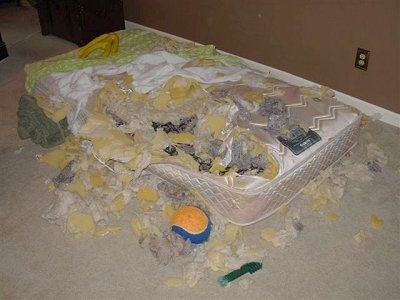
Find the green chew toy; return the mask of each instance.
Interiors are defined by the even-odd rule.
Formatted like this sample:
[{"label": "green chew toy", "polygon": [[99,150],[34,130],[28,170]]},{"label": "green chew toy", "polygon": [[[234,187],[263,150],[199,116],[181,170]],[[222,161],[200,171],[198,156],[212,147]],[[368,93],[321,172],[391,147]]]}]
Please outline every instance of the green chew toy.
[{"label": "green chew toy", "polygon": [[251,274],[261,269],[262,267],[262,263],[256,262],[250,262],[241,266],[240,269],[235,270],[223,276],[218,277],[218,283],[223,287],[227,287],[228,283],[234,280],[247,273]]}]

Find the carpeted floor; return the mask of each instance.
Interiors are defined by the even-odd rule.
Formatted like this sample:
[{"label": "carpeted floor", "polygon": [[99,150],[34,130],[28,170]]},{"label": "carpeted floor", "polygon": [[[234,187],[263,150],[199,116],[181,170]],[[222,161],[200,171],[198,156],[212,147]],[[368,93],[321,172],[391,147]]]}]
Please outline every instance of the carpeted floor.
[{"label": "carpeted floor", "polygon": [[[8,48],[9,57],[0,62],[0,252],[0,299],[285,299],[400,299],[400,236],[399,232],[400,208],[400,129],[378,121],[369,120],[361,133],[360,142],[344,160],[344,166],[335,166],[335,174],[347,167],[350,173],[341,175],[346,177],[343,196],[335,203],[319,203],[322,207],[316,207],[312,195],[300,195],[292,202],[290,209],[299,211],[304,229],[285,248],[277,247],[260,237],[262,230],[271,227],[281,230],[284,218],[278,213],[254,225],[243,228],[243,241],[247,244],[256,246],[266,251],[262,269],[247,277],[249,281],[235,282],[223,289],[216,281],[220,273],[210,272],[192,288],[185,285],[176,288],[164,286],[163,279],[181,274],[182,266],[179,259],[166,266],[158,263],[150,252],[140,245],[128,226],[118,233],[99,238],[88,237],[77,239],[41,218],[44,209],[49,206],[54,196],[40,179],[53,176],[54,171],[37,161],[36,156],[46,151],[28,140],[22,142],[16,134],[18,99],[24,94],[25,64],[75,49],[75,45],[53,36],[42,36],[36,12],[32,7],[0,6],[0,27],[2,36]],[[378,153],[380,170],[373,171],[363,168],[349,175],[357,167],[366,165],[371,144]],[[370,220],[373,214],[384,222],[383,226],[374,227]],[[130,216],[124,214],[119,222],[129,224]]]}]

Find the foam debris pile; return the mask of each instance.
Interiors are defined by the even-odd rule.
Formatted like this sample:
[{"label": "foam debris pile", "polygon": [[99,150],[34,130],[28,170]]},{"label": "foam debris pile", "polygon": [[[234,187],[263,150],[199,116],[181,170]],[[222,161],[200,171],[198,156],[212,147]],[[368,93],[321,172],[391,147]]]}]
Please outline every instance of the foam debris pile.
[{"label": "foam debris pile", "polygon": [[[263,194],[253,202],[245,201],[258,191],[311,157],[320,145],[336,138],[333,128],[337,120],[343,123],[341,129],[358,126],[358,114],[335,99],[332,91],[325,87],[299,87],[247,67],[241,60],[218,53],[214,47],[183,43],[135,30],[131,35],[124,31],[103,36],[76,52],[28,66],[27,94],[21,98],[19,113],[19,134],[51,150],[37,157],[40,161],[54,167],[56,174],[45,182],[56,198],[41,216],[77,238],[88,236],[102,237],[121,232],[126,227],[122,220],[124,215],[130,216],[129,227],[143,248],[148,249],[160,264],[167,265],[176,260],[183,259],[182,275],[165,279],[166,286],[195,285],[211,271],[226,274],[233,270],[253,272],[260,269],[266,254],[265,246],[248,245],[244,240],[242,228],[223,215],[213,199],[208,199],[188,182],[194,174],[230,191],[237,189],[246,196],[238,200],[209,186],[215,197],[227,195],[229,209],[241,209],[249,203],[257,210],[264,205]],[[367,162],[360,164],[344,161],[338,167],[326,169],[305,188],[304,195],[311,198],[310,209],[318,212],[328,203],[339,204],[347,180],[372,180],[388,161],[377,145],[370,143]],[[289,199],[276,201],[271,212],[279,211],[284,220],[282,228],[265,227],[260,233],[260,240],[281,248],[289,247],[305,228],[300,216],[300,209],[288,208]],[[178,166],[186,172],[181,182],[172,176],[158,176],[151,167]],[[373,214],[370,223],[376,228],[383,227],[383,220]],[[333,223],[341,219],[338,213],[329,212],[326,217]],[[243,288],[249,288],[249,278],[239,280]],[[102,49],[104,57],[100,58],[90,53]],[[251,216],[244,223],[249,224],[261,219]],[[354,133],[346,146],[351,147],[357,134]],[[361,231],[356,240],[365,240],[365,235]]]}]

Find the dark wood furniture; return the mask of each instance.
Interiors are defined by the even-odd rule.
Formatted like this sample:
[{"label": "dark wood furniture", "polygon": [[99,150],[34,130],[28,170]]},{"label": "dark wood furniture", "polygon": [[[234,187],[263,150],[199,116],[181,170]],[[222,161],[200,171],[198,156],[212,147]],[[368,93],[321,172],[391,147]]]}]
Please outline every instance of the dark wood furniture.
[{"label": "dark wood furniture", "polygon": [[4,59],[4,58],[8,57],[8,53],[7,50],[6,45],[2,39],[1,34],[0,32],[0,60]]},{"label": "dark wood furniture", "polygon": [[51,34],[73,42],[79,46],[83,46],[97,36],[102,34],[119,30],[125,29],[123,9],[123,4],[122,0],[37,0],[37,6],[42,34],[47,35]]}]

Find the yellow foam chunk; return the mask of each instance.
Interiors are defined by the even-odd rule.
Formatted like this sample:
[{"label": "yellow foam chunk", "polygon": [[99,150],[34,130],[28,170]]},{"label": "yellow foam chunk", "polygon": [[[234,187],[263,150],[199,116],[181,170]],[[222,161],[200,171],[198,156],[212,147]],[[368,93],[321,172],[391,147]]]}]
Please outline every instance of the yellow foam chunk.
[{"label": "yellow foam chunk", "polygon": [[230,223],[229,223],[225,225],[224,239],[227,244],[231,244],[232,243],[238,239],[242,239],[243,237],[243,235],[242,228],[237,225]]},{"label": "yellow foam chunk", "polygon": [[108,135],[100,137],[92,137],[91,140],[94,148],[99,155],[102,160],[106,161],[112,159],[126,161],[129,159],[132,159],[138,156],[138,154],[135,150],[132,140],[127,136],[116,130],[112,130],[114,131],[110,131]]},{"label": "yellow foam chunk", "polygon": [[141,143],[142,141],[142,134],[141,136],[140,132],[135,132],[133,138],[133,142],[136,143]]},{"label": "yellow foam chunk", "polygon": [[272,242],[275,237],[277,233],[277,232],[274,228],[270,227],[267,227],[261,231],[261,238],[268,242]]},{"label": "yellow foam chunk", "polygon": [[124,84],[129,86],[130,85],[131,85],[133,81],[133,77],[132,75],[128,75],[128,74],[124,76],[123,81]]},{"label": "yellow foam chunk", "polygon": [[286,216],[289,211],[289,207],[286,205],[284,206],[282,206],[279,210],[280,215],[285,216]]},{"label": "yellow foam chunk", "polygon": [[168,134],[169,138],[175,143],[192,144],[195,139],[195,137],[192,133],[188,132],[184,132],[180,133],[171,132],[169,133]]},{"label": "yellow foam chunk", "polygon": [[339,215],[333,212],[329,212],[327,215],[328,220],[332,222],[334,222],[338,221],[340,217],[339,216]]},{"label": "yellow foam chunk", "polygon": [[188,89],[184,87],[173,87],[169,89],[171,97],[171,98],[175,99],[178,98],[182,98],[186,96],[187,94]]},{"label": "yellow foam chunk", "polygon": [[268,163],[268,167],[262,172],[258,174],[258,175],[267,179],[272,179],[276,177],[279,172],[279,165],[277,161],[270,155],[267,155],[269,164]]},{"label": "yellow foam chunk", "polygon": [[47,186],[48,190],[51,191],[55,190],[56,187],[55,186],[54,182],[50,182]]},{"label": "yellow foam chunk", "polygon": [[[248,132],[246,132],[246,133],[250,139],[251,143],[251,155],[254,157],[260,154],[267,158],[268,162],[269,162],[268,166],[262,173],[258,174],[258,175],[268,179],[272,179],[276,177],[279,171],[279,165],[275,158],[269,153],[267,149],[264,145],[264,142],[260,141],[255,135]],[[240,132],[244,132],[242,128]]]},{"label": "yellow foam chunk", "polygon": [[244,94],[244,96],[248,99],[261,104],[262,103],[264,102],[264,98],[265,98],[263,94],[258,92],[250,91],[246,91]]},{"label": "yellow foam chunk", "polygon": [[159,195],[157,191],[153,189],[153,188],[150,184],[146,184],[146,185],[142,187],[138,190],[136,195],[139,200],[141,200],[153,202],[157,201],[159,199]]},{"label": "yellow foam chunk", "polygon": [[106,115],[99,113],[95,113],[90,116],[85,124],[81,127],[80,132],[81,136],[90,140],[97,155],[104,161],[111,159],[126,162],[137,157],[141,152],[142,149],[137,149],[131,137],[114,127]]},{"label": "yellow foam chunk", "polygon": [[152,154],[152,163],[168,163],[182,165],[193,170],[199,171],[198,170],[198,166],[199,166],[198,162],[196,162],[192,156],[179,149],[177,149],[178,155],[174,156],[172,156],[168,155],[165,151],[154,151],[150,154]]},{"label": "yellow foam chunk", "polygon": [[218,249],[222,248],[227,244],[219,239],[215,238],[212,238],[205,244],[205,250]]},{"label": "yellow foam chunk", "polygon": [[78,137],[70,135],[71,136],[68,136],[64,144],[61,145],[61,148],[65,150],[68,154],[80,155],[82,153],[80,144],[80,140]]},{"label": "yellow foam chunk", "polygon": [[102,193],[109,195],[111,195],[115,193],[116,192],[113,188],[106,186],[105,186],[102,191]]},{"label": "yellow foam chunk", "polygon": [[93,217],[89,214],[84,213],[77,211],[71,214],[68,218],[67,223],[67,228],[69,232],[75,235],[75,237],[80,237],[85,234],[88,233],[93,232],[93,231],[95,227],[93,219]]},{"label": "yellow foam chunk", "polygon": [[133,148],[132,146],[131,152],[130,152],[133,158],[126,163],[125,166],[129,169],[133,170],[137,169],[140,164],[141,163],[143,158],[143,154],[145,150],[146,146],[144,145],[136,144]]},{"label": "yellow foam chunk", "polygon": [[220,162],[221,162],[221,159],[218,155],[214,160],[212,164],[212,166],[209,171],[211,173],[219,172],[223,172],[226,171],[225,165],[224,167]]},{"label": "yellow foam chunk", "polygon": [[151,224],[151,233],[159,237],[162,237],[163,235],[163,234],[159,228],[159,227],[154,224]]},{"label": "yellow foam chunk", "polygon": [[42,110],[46,116],[52,120],[57,123],[59,122],[66,117],[69,109],[69,105],[66,102],[49,101],[44,98],[40,97],[36,97],[36,100],[37,104]]},{"label": "yellow foam chunk", "polygon": [[155,150],[163,149],[168,145],[169,145],[171,141],[170,140],[168,134],[166,133],[162,130],[157,130],[151,142],[152,146],[152,149]]},{"label": "yellow foam chunk", "polygon": [[125,202],[123,193],[119,193],[112,201],[112,209],[111,207],[112,212],[117,213],[121,212],[125,207]]},{"label": "yellow foam chunk", "polygon": [[105,184],[105,183],[102,177],[101,178],[101,174],[97,173],[98,174],[95,174],[90,177],[90,181],[93,186],[99,187],[103,187]]},{"label": "yellow foam chunk", "polygon": [[357,234],[353,236],[354,241],[358,243],[359,244],[361,244],[365,242],[367,238],[366,234],[364,230],[360,230]]},{"label": "yellow foam chunk", "polygon": [[206,115],[205,118],[206,123],[210,129],[214,137],[219,137],[222,135],[221,131],[225,128],[226,124],[225,116],[221,115]]},{"label": "yellow foam chunk", "polygon": [[147,201],[142,201],[142,203],[140,207],[143,212],[149,212],[153,207],[153,202]]},{"label": "yellow foam chunk", "polygon": [[67,190],[71,192],[75,192],[83,199],[86,197],[87,193],[85,186],[81,180],[79,179],[78,179],[73,182],[66,185],[65,188]]},{"label": "yellow foam chunk", "polygon": [[38,182],[43,182],[44,180],[44,176],[43,175],[39,175],[35,177],[34,180]]},{"label": "yellow foam chunk", "polygon": [[310,206],[312,210],[320,210],[322,207],[323,206],[327,204],[329,199],[327,197],[323,196],[317,196],[310,204]]},{"label": "yellow foam chunk", "polygon": [[384,221],[377,216],[376,215],[372,215],[370,218],[370,223],[374,228],[379,229],[383,226],[384,222]]},{"label": "yellow foam chunk", "polygon": [[56,168],[61,169],[65,167],[67,163],[66,164],[67,159],[65,151],[64,151],[60,149],[56,149],[43,155],[40,159],[40,161]]},{"label": "yellow foam chunk", "polygon": [[152,104],[154,108],[155,108],[162,111],[168,111],[169,107],[168,105],[169,105],[171,98],[168,94],[162,93],[164,94],[160,94],[157,98],[154,99]]},{"label": "yellow foam chunk", "polygon": [[219,251],[215,249],[208,252],[207,255],[208,262],[211,269],[211,270],[216,271],[222,270],[226,269],[225,264],[226,263],[225,259],[225,255]]},{"label": "yellow foam chunk", "polygon": [[171,219],[173,215],[174,215],[176,211],[173,206],[169,203],[167,203],[164,207],[164,212],[168,218],[169,219]]},{"label": "yellow foam chunk", "polygon": [[122,231],[122,228],[118,226],[107,226],[109,227],[101,228],[96,228],[94,234],[95,237],[104,237],[104,236],[109,234],[110,233],[118,233]]},{"label": "yellow foam chunk", "polygon": [[168,287],[178,287],[182,286],[185,282],[186,281],[182,278],[178,277],[170,277],[163,280],[163,285],[167,286]]},{"label": "yellow foam chunk", "polygon": [[134,217],[131,221],[131,228],[134,234],[140,239],[142,239],[149,235],[149,231],[146,227],[143,221],[138,217]]},{"label": "yellow foam chunk", "polygon": [[133,173],[126,173],[128,174],[123,174],[119,175],[119,179],[121,182],[124,189],[126,189],[129,185],[131,182],[133,178]]},{"label": "yellow foam chunk", "polygon": [[182,77],[178,75],[172,77],[165,83],[165,88],[169,90],[170,95],[172,99],[182,98],[188,95],[192,88],[194,88],[199,85],[198,84],[195,80],[183,77]]}]

